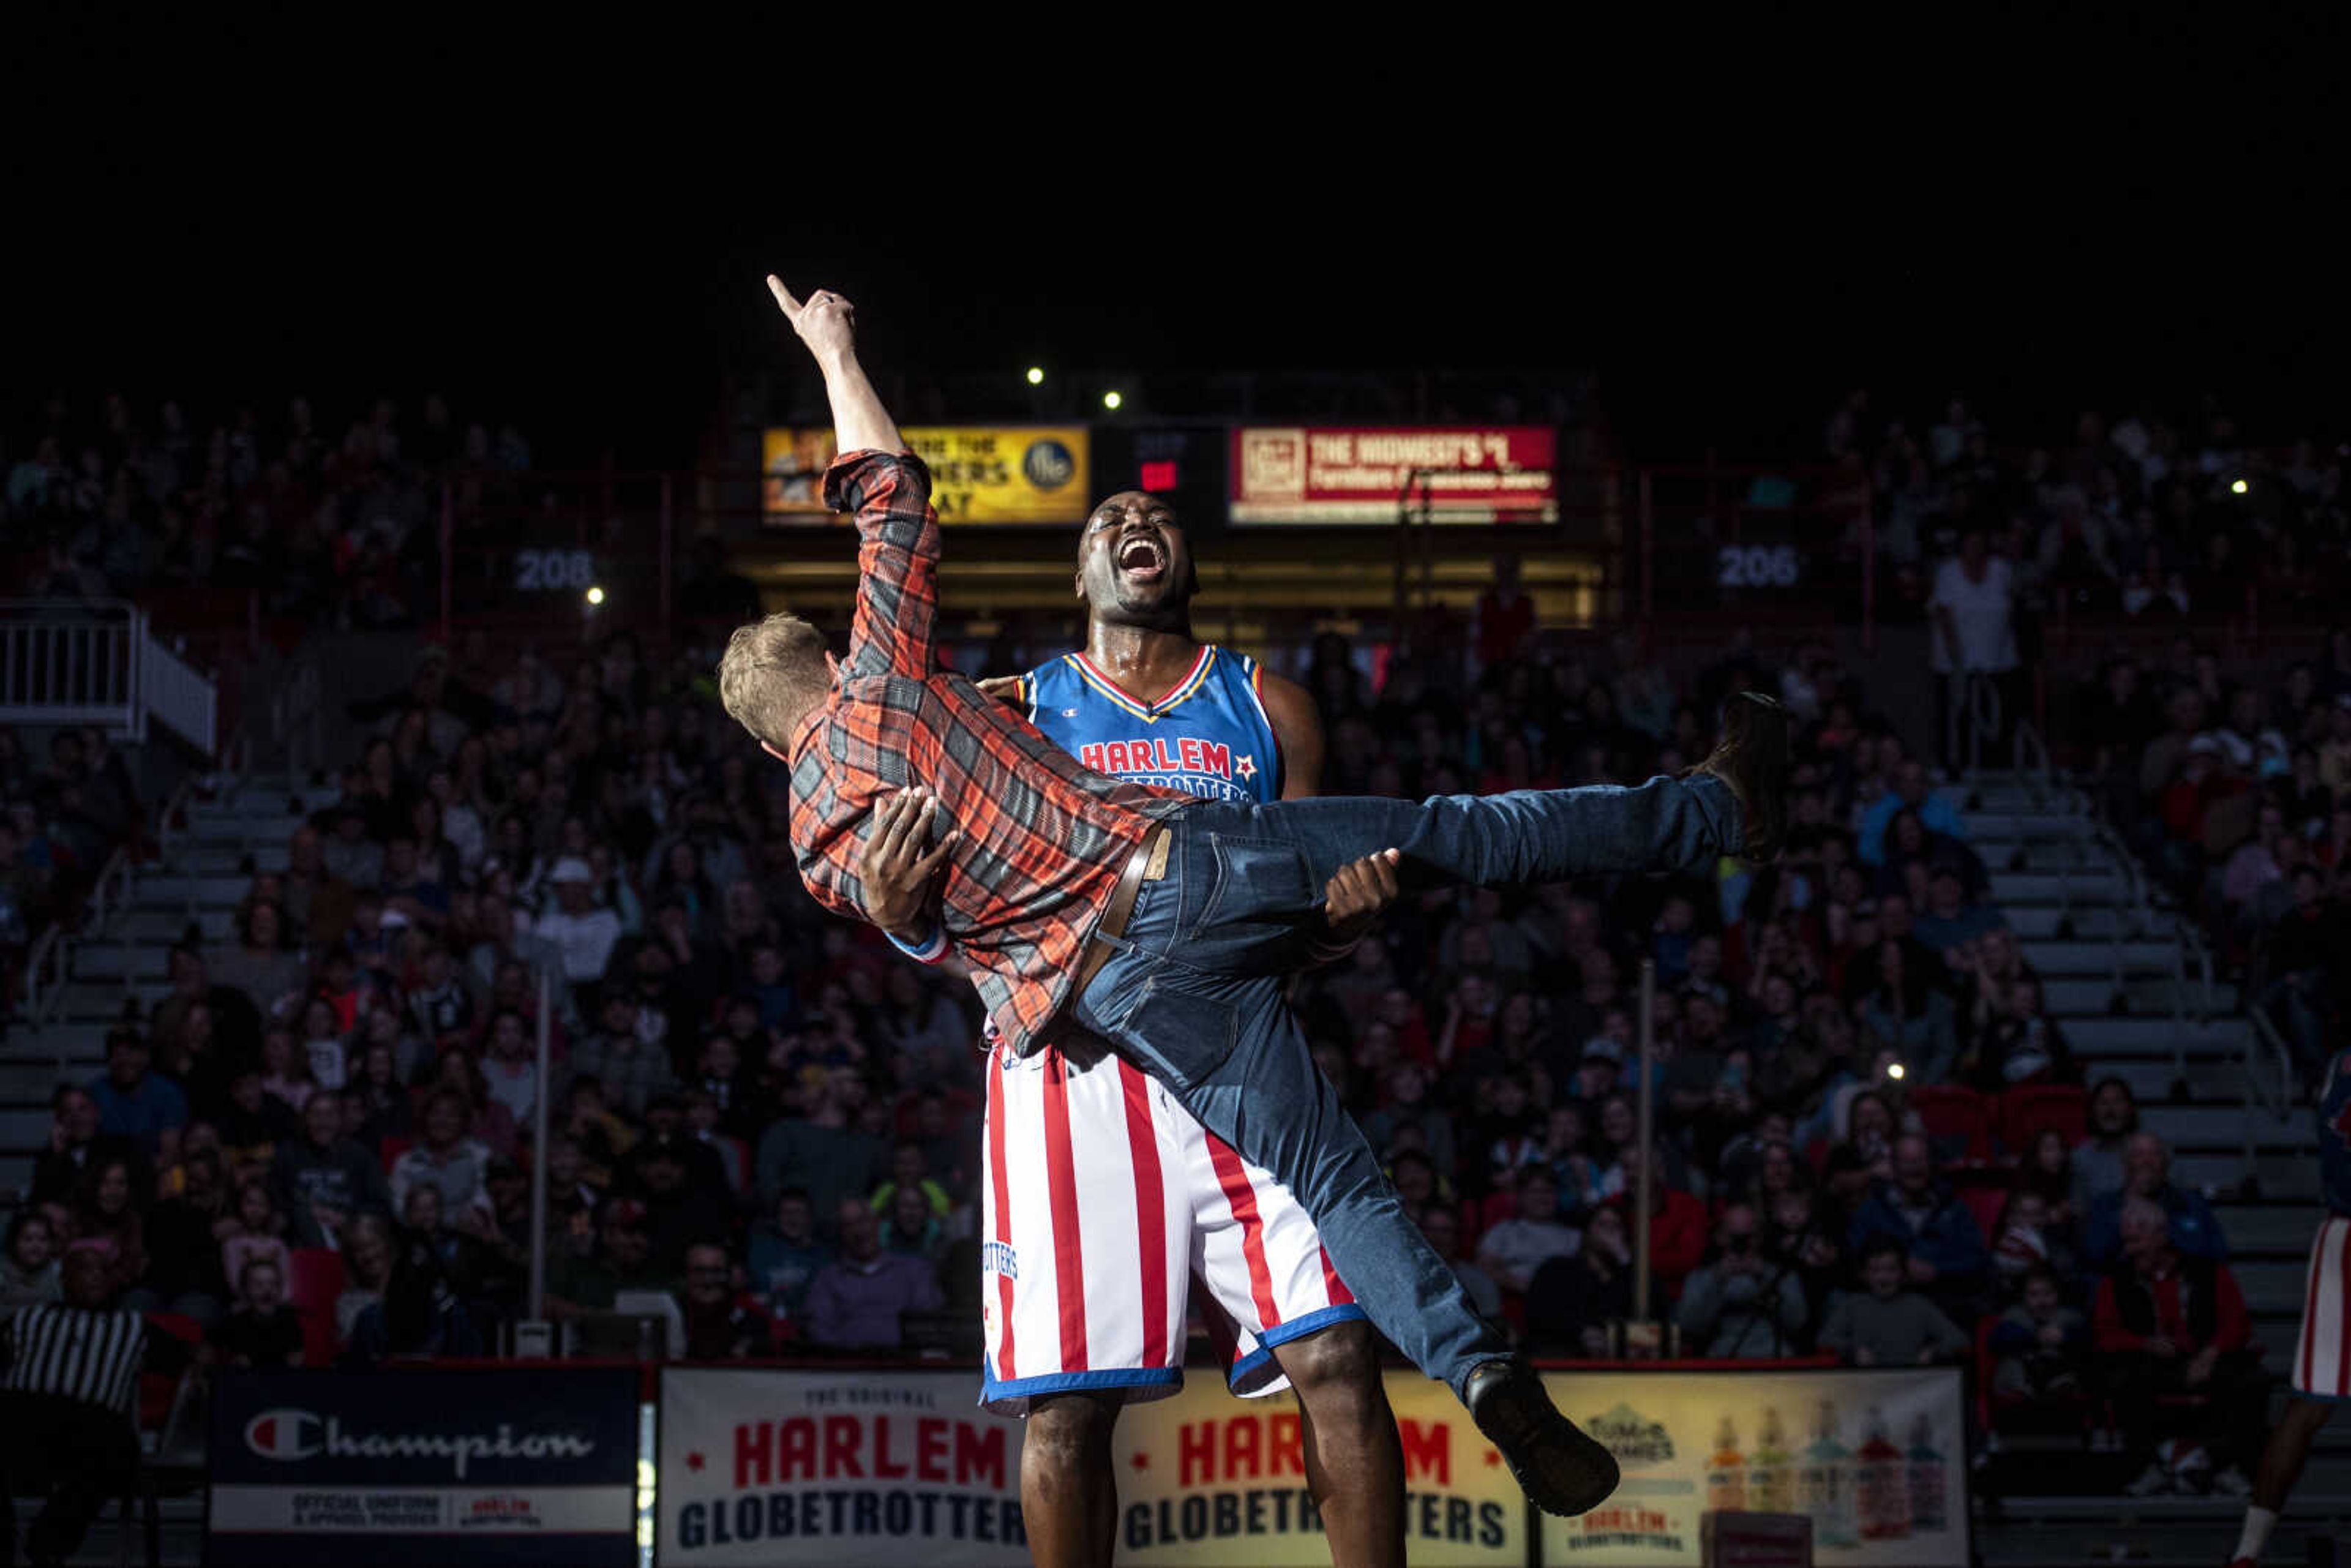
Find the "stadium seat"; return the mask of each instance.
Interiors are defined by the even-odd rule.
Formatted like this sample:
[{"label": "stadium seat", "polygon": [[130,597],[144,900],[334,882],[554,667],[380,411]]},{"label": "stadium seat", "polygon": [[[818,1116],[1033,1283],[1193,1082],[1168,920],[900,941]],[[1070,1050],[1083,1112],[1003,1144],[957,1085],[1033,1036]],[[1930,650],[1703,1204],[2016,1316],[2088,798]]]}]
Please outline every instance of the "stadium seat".
[{"label": "stadium seat", "polygon": [[2085,1138],[2087,1095],[2082,1088],[2069,1085],[2031,1084],[2009,1089],[2001,1098],[1999,1111],[2001,1143],[2010,1155],[2021,1158],[2030,1154],[2031,1145],[2043,1129],[2053,1128],[2064,1136],[2069,1147],[2078,1146]]},{"label": "stadium seat", "polygon": [[1993,1152],[1991,1109],[1983,1097],[1973,1091],[1959,1085],[1925,1085],[1908,1091],[1906,1098],[1909,1108],[1917,1113],[1939,1164],[1989,1159]]},{"label": "stadium seat", "polygon": [[1516,1195],[1514,1191],[1503,1189],[1489,1193],[1479,1205],[1477,1230],[1480,1236],[1499,1223],[1516,1217]]},{"label": "stadium seat", "polygon": [[413,1146],[413,1140],[409,1137],[387,1134],[381,1141],[380,1148],[381,1163],[388,1177],[398,1159]]},{"label": "stadium seat", "polygon": [[[160,1445],[188,1375],[185,1371],[180,1374],[141,1372],[138,1386],[138,1425],[143,1439]],[[143,1315],[152,1331],[180,1342],[192,1354],[203,1344],[204,1337],[201,1325],[185,1314],[152,1311]]]},{"label": "stadium seat", "polygon": [[288,1255],[287,1301],[299,1314],[303,1331],[305,1365],[315,1367],[331,1366],[340,1350],[334,1312],[336,1301],[346,1287],[346,1271],[340,1254],[329,1249],[292,1249]]},{"label": "stadium seat", "polygon": [[1955,1195],[1976,1219],[1980,1230],[1988,1247],[1994,1240],[2000,1216],[2011,1195],[2005,1186],[1967,1185],[1956,1188]]}]

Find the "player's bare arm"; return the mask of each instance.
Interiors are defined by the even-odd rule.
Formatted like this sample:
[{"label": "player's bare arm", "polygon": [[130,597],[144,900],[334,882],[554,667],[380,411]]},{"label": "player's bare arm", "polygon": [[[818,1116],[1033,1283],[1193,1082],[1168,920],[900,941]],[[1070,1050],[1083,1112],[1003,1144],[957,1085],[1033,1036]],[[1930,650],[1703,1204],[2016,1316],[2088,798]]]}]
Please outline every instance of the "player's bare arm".
[{"label": "player's bare arm", "polygon": [[859,362],[854,347],[854,310],[849,301],[832,291],[818,289],[804,302],[793,297],[780,278],[771,274],[766,279],[778,305],[822,371],[835,424],[838,448],[844,453],[860,450],[904,451],[902,436]]},{"label": "player's bare arm", "polygon": [[1260,695],[1282,757],[1282,800],[1311,798],[1320,793],[1320,779],[1325,757],[1326,744],[1319,712],[1303,686],[1269,670],[1263,674]]}]

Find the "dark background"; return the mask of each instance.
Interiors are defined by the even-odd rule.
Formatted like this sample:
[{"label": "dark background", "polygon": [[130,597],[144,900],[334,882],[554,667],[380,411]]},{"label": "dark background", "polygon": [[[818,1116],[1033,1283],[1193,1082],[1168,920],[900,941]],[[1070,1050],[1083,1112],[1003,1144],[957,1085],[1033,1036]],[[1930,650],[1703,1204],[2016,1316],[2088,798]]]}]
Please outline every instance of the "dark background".
[{"label": "dark background", "polygon": [[[614,450],[626,464],[691,464],[727,372],[757,372],[784,350],[760,273],[849,293],[882,370],[1592,368],[1610,422],[1640,460],[1811,455],[1827,408],[1853,384],[1922,414],[1964,391],[2001,436],[2094,406],[2189,413],[2210,393],[2262,441],[2341,428],[2347,402],[2346,156],[2340,16],[2317,7],[2235,11],[2225,26],[2147,11],[2058,34],[1988,13],[1971,37],[1793,41],[1801,64],[1766,68],[1715,37],[1614,57],[1591,40],[1553,60],[1528,42],[1534,91],[1501,89],[1493,49],[1449,62],[1437,39],[1416,86],[1327,57],[1271,91],[1161,68],[1034,58],[988,68],[863,61],[804,16],[758,37],[666,38],[650,13],[576,59],[559,38],[489,38],[481,21],[256,10],[222,19],[30,6],[9,39],[6,396],[20,404],[54,391],[250,397],[269,415],[297,389],[332,412],[371,395],[448,391],[464,418],[517,419],[547,462]],[[1273,37],[1235,57],[1281,77],[1289,46]],[[1731,55],[1725,87],[1700,55]]]}]

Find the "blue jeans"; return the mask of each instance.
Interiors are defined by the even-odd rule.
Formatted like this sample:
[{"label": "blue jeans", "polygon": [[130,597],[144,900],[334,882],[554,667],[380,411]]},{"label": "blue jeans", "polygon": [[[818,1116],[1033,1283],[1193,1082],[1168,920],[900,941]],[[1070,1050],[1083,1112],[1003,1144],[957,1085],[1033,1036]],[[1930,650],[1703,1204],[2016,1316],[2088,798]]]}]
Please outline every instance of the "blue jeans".
[{"label": "blue jeans", "polygon": [[1389,847],[1401,851],[1400,878],[1412,883],[1540,884],[1591,874],[1698,870],[1739,847],[1737,801],[1721,780],[1704,775],[1642,785],[1403,800],[1330,797],[1251,807],[1205,801],[1176,816],[1166,876],[1143,885],[1121,938],[1101,938],[1115,950],[1076,1001],[1072,1018],[1167,1086],[1202,1124],[1285,1183],[1316,1221],[1333,1265],[1374,1323],[1415,1364],[1459,1391],[1473,1366],[1508,1353],[1500,1333],[1474,1312],[1449,1265],[1423,1239],[1367,1143],[1316,1067],[1286,998],[1287,980],[1301,963],[1328,878],[1341,866]]}]

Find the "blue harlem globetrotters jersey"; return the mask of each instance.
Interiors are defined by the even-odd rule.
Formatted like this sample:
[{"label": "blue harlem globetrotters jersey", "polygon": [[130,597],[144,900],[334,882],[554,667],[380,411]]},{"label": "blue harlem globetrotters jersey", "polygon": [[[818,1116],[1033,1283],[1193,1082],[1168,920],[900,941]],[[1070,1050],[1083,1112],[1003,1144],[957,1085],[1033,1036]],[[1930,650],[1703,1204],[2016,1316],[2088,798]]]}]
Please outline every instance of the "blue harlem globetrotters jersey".
[{"label": "blue harlem globetrotters jersey", "polygon": [[1023,677],[1021,695],[1032,723],[1087,767],[1113,777],[1235,803],[1265,803],[1279,799],[1282,783],[1279,747],[1261,695],[1262,670],[1255,660],[1215,645],[1204,645],[1187,675],[1156,701],[1137,701],[1078,652],[1048,663]]},{"label": "blue harlem globetrotters jersey", "polygon": [[2316,1110],[2322,1194],[2331,1214],[2351,1217],[2351,1051],[2338,1051],[2330,1065]]}]

